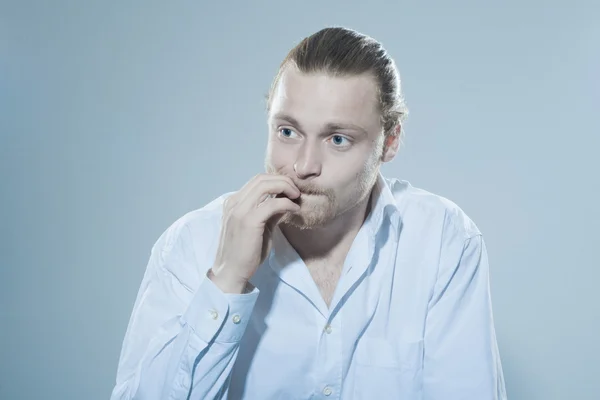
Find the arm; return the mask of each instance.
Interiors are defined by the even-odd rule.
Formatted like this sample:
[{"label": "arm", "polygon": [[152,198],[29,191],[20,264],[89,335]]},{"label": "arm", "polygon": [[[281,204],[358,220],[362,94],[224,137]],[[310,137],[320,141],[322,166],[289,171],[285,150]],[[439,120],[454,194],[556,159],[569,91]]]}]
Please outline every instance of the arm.
[{"label": "arm", "polygon": [[[208,265],[197,265],[193,252],[191,234],[187,226],[177,222],[165,232],[154,245],[132,313],[124,340],[118,367],[116,384],[110,400],[193,399],[216,399],[226,397],[229,376],[238,353],[239,342],[244,332],[258,295],[257,288],[248,294],[225,294],[202,272],[208,270]],[[184,282],[190,282],[190,275],[199,281],[198,287],[193,293]],[[234,318],[237,314],[241,319]]]},{"label": "arm", "polygon": [[454,237],[445,239],[441,256],[439,273],[429,308],[425,332],[424,381],[424,400],[506,400],[503,373],[496,340],[489,286],[489,270],[486,246],[480,233],[465,240]]}]

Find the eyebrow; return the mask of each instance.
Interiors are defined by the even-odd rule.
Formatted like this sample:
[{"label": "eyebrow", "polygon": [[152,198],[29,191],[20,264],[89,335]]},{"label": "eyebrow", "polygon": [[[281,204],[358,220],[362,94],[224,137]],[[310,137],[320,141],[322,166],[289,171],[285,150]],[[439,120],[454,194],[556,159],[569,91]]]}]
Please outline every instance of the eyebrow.
[{"label": "eyebrow", "polygon": [[[350,123],[328,122],[325,127],[327,131],[331,131],[348,129],[356,131],[367,136],[367,131],[363,128],[357,125]],[[298,120],[290,115],[280,112],[273,115],[272,120],[281,120],[286,121],[290,123],[295,126],[302,131],[303,130]]]}]

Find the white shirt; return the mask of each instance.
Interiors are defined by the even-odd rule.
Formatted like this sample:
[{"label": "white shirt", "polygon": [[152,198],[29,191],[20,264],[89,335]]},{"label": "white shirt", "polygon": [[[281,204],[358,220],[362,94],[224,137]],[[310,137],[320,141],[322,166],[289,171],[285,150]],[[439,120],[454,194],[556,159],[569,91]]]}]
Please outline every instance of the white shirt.
[{"label": "white shirt", "polygon": [[224,294],[206,275],[214,260],[218,244],[224,195],[179,219],[162,234],[153,247],[124,340],[112,399],[259,399],[342,399],[479,400],[506,399],[504,380],[495,334],[490,293],[488,258],[481,232],[457,205],[446,199],[415,187],[405,181],[387,179],[379,175],[372,209],[351,247],[330,307],[326,305],[306,266],[278,228],[275,232],[272,251],[250,282],[256,287],[250,294]]}]

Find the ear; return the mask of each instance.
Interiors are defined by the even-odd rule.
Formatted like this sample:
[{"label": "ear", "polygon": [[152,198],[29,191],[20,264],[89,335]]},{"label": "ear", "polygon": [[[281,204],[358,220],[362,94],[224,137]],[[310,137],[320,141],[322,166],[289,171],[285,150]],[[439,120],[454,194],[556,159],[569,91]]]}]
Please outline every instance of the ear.
[{"label": "ear", "polygon": [[382,158],[382,162],[388,162],[392,160],[396,155],[398,151],[400,142],[401,125],[399,124],[395,126],[393,134],[389,135],[385,138],[383,151]]}]

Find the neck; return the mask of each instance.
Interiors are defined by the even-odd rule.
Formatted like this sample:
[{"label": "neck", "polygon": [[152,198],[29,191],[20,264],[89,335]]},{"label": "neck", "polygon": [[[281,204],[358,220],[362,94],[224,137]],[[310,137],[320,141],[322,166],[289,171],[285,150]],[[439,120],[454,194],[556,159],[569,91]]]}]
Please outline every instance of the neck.
[{"label": "neck", "polygon": [[343,262],[356,236],[370,211],[371,205],[372,191],[366,197],[352,208],[337,216],[333,220],[326,224],[317,227],[306,229],[302,229],[286,224],[280,226],[282,232],[288,241],[305,262],[315,260],[334,259],[338,259]]}]

